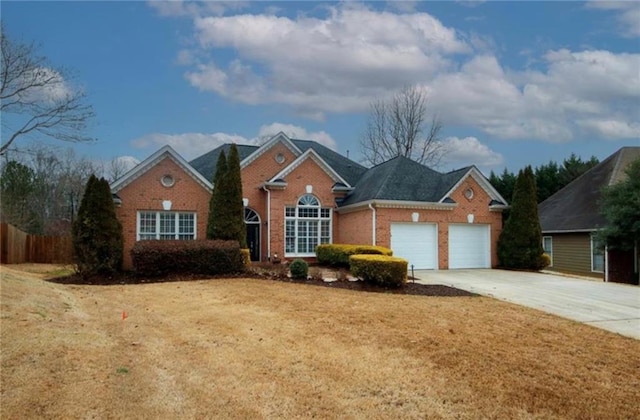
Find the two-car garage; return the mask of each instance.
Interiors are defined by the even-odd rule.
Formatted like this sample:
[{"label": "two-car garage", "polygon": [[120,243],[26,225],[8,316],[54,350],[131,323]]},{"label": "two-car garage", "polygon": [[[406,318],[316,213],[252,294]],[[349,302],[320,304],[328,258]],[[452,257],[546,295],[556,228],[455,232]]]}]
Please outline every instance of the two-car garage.
[{"label": "two-car garage", "polygon": [[[405,258],[414,269],[438,269],[438,226],[434,223],[391,223],[391,247],[394,252],[394,256]],[[449,269],[471,268],[491,268],[491,251],[490,224],[448,224],[448,263]]]}]

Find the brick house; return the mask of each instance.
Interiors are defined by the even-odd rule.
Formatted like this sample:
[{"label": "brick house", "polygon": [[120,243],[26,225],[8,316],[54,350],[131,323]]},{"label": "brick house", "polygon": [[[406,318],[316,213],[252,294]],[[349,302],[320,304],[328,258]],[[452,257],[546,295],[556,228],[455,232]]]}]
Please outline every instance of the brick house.
[{"label": "brick house", "polygon": [[[239,146],[248,243],[253,261],[267,261],[273,258],[304,258],[313,261],[315,246],[321,243],[373,244],[392,248],[395,255],[405,258],[417,269],[486,268],[497,266],[497,241],[502,228],[502,212],[507,203],[474,166],[447,173],[440,173],[403,157],[398,157],[369,169],[313,141],[291,139],[280,133],[261,146]],[[227,153],[230,145],[223,145],[188,163],[169,146],[163,147],[112,184],[117,214],[123,225],[125,268],[131,268],[130,250],[138,239],[200,239],[205,237],[209,198],[213,187],[211,183],[220,151]]]}]

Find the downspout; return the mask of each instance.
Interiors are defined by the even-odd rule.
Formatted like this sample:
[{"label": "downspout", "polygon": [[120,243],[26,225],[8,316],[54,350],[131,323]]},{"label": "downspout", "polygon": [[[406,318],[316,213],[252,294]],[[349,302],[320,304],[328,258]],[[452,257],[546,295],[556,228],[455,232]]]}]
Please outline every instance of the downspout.
[{"label": "downspout", "polygon": [[374,208],[372,203],[369,203],[368,206],[372,211],[372,245],[376,247],[376,209]]},{"label": "downspout", "polygon": [[270,222],[270,207],[271,209],[270,191],[264,184],[262,188],[262,189],[267,192],[267,261],[270,261],[271,255],[271,238],[270,231],[271,227]]},{"label": "downspout", "polygon": [[609,270],[608,251],[608,247],[609,246],[605,245],[604,252],[604,265],[605,275],[604,280],[605,282],[609,282]]}]

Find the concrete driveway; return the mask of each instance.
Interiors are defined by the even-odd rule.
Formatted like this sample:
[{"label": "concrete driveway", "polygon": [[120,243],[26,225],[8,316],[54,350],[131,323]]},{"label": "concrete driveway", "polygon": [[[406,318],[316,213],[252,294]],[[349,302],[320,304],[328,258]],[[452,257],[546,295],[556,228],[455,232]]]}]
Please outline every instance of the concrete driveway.
[{"label": "concrete driveway", "polygon": [[425,284],[442,284],[544,311],[633,338],[640,339],[640,286],[601,282],[550,274],[521,272],[490,269],[475,269],[473,270],[417,270],[414,277],[420,278],[417,282]]}]

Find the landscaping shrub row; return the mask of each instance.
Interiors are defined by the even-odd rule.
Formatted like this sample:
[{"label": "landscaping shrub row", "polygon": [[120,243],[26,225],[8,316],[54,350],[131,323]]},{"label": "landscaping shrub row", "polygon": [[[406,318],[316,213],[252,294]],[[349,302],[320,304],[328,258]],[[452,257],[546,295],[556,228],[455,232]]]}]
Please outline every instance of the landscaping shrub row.
[{"label": "landscaping shrub row", "polygon": [[399,287],[405,284],[407,280],[408,261],[404,259],[400,258],[383,255],[353,255],[349,258],[351,274],[367,282],[387,287]]},{"label": "landscaping shrub row", "polygon": [[393,254],[391,249],[379,246],[342,244],[324,244],[316,246],[316,257],[319,264],[341,267],[349,267],[350,264],[349,257],[353,255],[370,254],[392,256]]},{"label": "landscaping shrub row", "polygon": [[206,240],[189,241],[173,240],[165,240],[159,241],[148,240],[137,242],[132,249],[131,253],[133,265],[136,273],[145,276],[159,276],[178,273],[183,274],[197,274],[214,275],[236,273],[245,271],[245,262],[238,241]]}]

